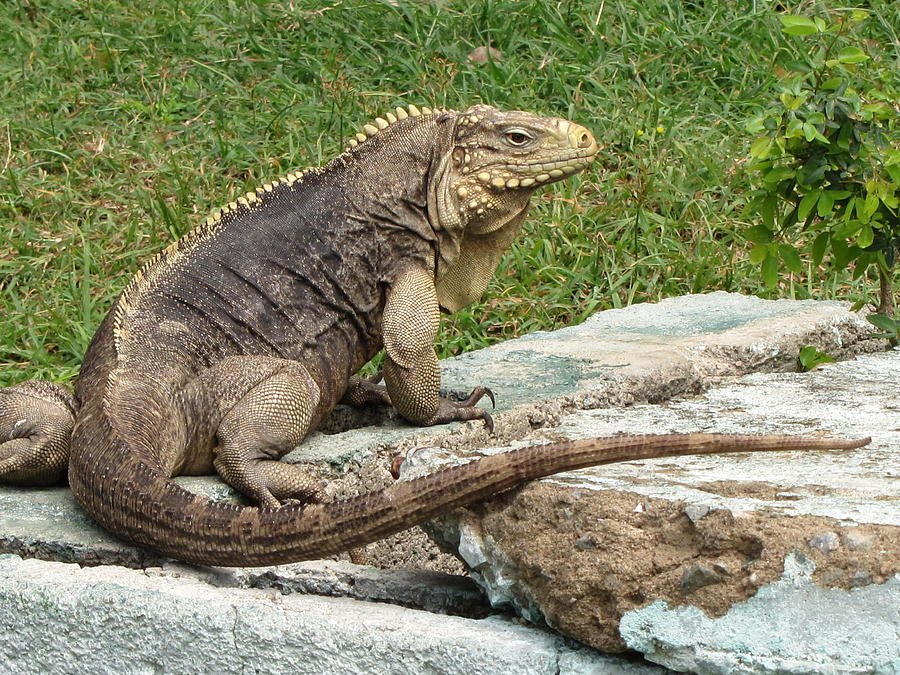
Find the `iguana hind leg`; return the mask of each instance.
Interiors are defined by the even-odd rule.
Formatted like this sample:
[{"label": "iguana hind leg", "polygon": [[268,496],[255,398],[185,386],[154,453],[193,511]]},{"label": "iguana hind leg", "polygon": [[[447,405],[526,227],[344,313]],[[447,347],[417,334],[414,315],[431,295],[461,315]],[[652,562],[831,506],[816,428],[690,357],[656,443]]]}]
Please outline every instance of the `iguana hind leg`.
[{"label": "iguana hind leg", "polygon": [[303,366],[295,362],[263,357],[238,357],[228,359],[214,369],[215,382],[211,383],[228,407],[219,424],[216,436],[218,443],[214,450],[213,466],[224,481],[260,505],[275,508],[285,501],[315,502],[322,501],[323,493],[318,481],[308,472],[300,467],[278,460],[299,444],[308,432],[313,413],[319,398],[318,388]]},{"label": "iguana hind leg", "polygon": [[69,453],[69,442],[75,419],[76,400],[67,390],[55,384],[38,380],[31,380],[0,390],[0,482],[19,485],[48,485],[61,482],[67,470]]}]

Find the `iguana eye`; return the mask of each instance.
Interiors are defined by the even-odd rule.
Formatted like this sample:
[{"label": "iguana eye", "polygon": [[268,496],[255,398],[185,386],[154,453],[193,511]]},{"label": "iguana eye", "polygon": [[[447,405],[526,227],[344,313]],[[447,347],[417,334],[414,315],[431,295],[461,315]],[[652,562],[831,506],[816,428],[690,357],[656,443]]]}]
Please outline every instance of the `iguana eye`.
[{"label": "iguana eye", "polygon": [[533,138],[531,134],[524,130],[520,129],[510,129],[504,132],[504,136],[509,143],[515,146],[521,146],[526,144]]}]

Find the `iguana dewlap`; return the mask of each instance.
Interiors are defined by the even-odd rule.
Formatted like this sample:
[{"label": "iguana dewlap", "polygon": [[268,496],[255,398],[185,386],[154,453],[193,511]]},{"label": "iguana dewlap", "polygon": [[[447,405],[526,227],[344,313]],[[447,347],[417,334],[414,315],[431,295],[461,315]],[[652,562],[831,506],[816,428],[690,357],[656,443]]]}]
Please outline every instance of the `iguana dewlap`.
[{"label": "iguana dewlap", "polygon": [[[238,199],[147,263],[119,296],[88,348],[74,397],[55,385],[32,381],[0,391],[0,481],[44,485],[67,477],[77,499],[96,522],[127,541],[180,560],[219,565],[263,565],[321,557],[361,545],[535,477],[563,470],[625,459],[696,452],[789,448],[854,447],[853,442],[697,435],[595,439],[527,448],[440,472],[350,500],[322,504],[319,486],[300,468],[277,461],[305,438],[339,401],[387,400],[409,421],[422,425],[490,417],[475,404],[485,390],[477,387],[468,401],[457,403],[438,396],[439,369],[433,346],[441,309],[455,311],[480,297],[500,258],[518,234],[532,191],[585,169],[598,151],[590,131],[570,121],[476,105],[463,112],[402,107],[364,127],[349,149],[324,166],[289,175]],[[215,502],[176,486],[172,475],[214,473],[259,505],[246,508]],[[355,378],[353,374],[382,348],[386,351],[383,388]]]}]

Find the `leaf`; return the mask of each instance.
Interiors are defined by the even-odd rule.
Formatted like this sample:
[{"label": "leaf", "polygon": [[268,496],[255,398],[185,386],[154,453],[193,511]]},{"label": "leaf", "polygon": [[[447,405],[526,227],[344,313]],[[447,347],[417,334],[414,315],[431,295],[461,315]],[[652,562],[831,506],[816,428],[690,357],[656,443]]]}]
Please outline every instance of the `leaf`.
[{"label": "leaf", "polygon": [[845,151],[849,150],[851,140],[853,133],[853,123],[849,121],[843,124],[838,134],[838,138],[837,143],[838,147]]},{"label": "leaf", "polygon": [[872,226],[865,225],[860,230],[856,239],[856,244],[861,248],[868,248],[874,241],[874,232]]},{"label": "leaf", "polygon": [[775,226],[775,213],[777,206],[777,199],[776,195],[767,195],[763,200],[761,205],[759,211],[763,219],[763,223],[768,230],[773,230]]},{"label": "leaf", "polygon": [[847,219],[832,230],[833,237],[843,240],[848,240],[856,234],[861,228],[863,224],[857,219]]},{"label": "leaf", "polygon": [[773,288],[776,286],[778,278],[778,257],[769,255],[763,262],[761,266],[762,274],[765,285],[769,288]]},{"label": "leaf", "polygon": [[798,359],[798,366],[801,372],[807,372],[825,363],[834,363],[835,359],[826,353],[820,351],[813,346],[803,345],[799,348]]},{"label": "leaf", "polygon": [[829,232],[823,232],[816,237],[813,242],[811,248],[813,265],[817,267],[822,263],[829,241]]},{"label": "leaf", "polygon": [[869,322],[884,332],[896,335],[900,332],[900,322],[897,321],[883,314],[871,314],[866,317]]},{"label": "leaf", "polygon": [[747,132],[755,135],[761,132],[766,128],[764,122],[767,116],[761,115],[754,118],[745,124],[745,128]]},{"label": "leaf", "polygon": [[809,124],[804,124],[804,135],[809,142],[816,140],[822,143],[830,145],[830,141],[820,132],[816,126]]},{"label": "leaf", "polygon": [[791,118],[786,127],[784,137],[789,138],[799,138],[803,136],[803,122],[797,118]]},{"label": "leaf", "polygon": [[891,178],[894,183],[900,184],[900,165],[891,165],[885,166],[885,169]]},{"label": "leaf", "polygon": [[818,133],[814,125],[807,122],[802,124],[804,138],[809,142],[815,139]]},{"label": "leaf", "polygon": [[787,166],[782,166],[776,167],[767,172],[763,179],[765,184],[773,187],[783,180],[793,177],[795,174],[795,169]]},{"label": "leaf", "polygon": [[832,77],[825,80],[820,86],[821,89],[828,91],[835,90],[839,88],[843,81],[841,77]]},{"label": "leaf", "polygon": [[834,203],[834,198],[833,191],[825,190],[821,194],[817,202],[817,213],[820,218],[826,218],[831,213]]},{"label": "leaf", "polygon": [[850,248],[844,240],[836,237],[831,237],[830,241],[833,254],[833,258],[834,267],[839,270],[845,269],[849,264],[853,258]]},{"label": "leaf", "polygon": [[769,137],[763,137],[756,140],[750,147],[750,156],[755,159],[764,159],[769,156],[773,143],[773,139]]},{"label": "leaf", "polygon": [[870,214],[867,213],[866,208],[866,200],[861,197],[854,197],[852,205],[848,205],[848,213],[851,206],[855,206],[856,213],[859,220],[863,223],[868,223],[870,219]]},{"label": "leaf", "polygon": [[798,207],[798,219],[805,221],[808,216],[817,202],[822,191],[821,189],[816,189],[810,191],[802,198]]},{"label": "leaf", "polygon": [[819,28],[813,20],[807,17],[794,15],[783,15],[779,17],[782,24],[782,30],[789,35],[796,35],[801,36],[814,34],[819,32]]},{"label": "leaf", "polygon": [[801,168],[798,172],[798,183],[802,186],[812,186],[821,183],[826,171],[829,168],[824,153],[815,153],[810,156],[808,160]]},{"label": "leaf", "polygon": [[765,260],[769,255],[768,245],[760,244],[756,244],[751,250],[749,256],[750,263],[759,264]]},{"label": "leaf", "polygon": [[866,222],[868,222],[876,211],[878,209],[880,200],[878,194],[872,193],[866,196],[864,203],[863,211],[866,216]]},{"label": "leaf", "polygon": [[860,63],[868,60],[871,58],[859,48],[854,46],[847,46],[838,51],[837,59],[840,63],[849,64]]},{"label": "leaf", "polygon": [[747,228],[742,231],[743,236],[749,241],[756,244],[766,244],[771,242],[773,237],[772,231],[767,227],[760,225],[757,225]]},{"label": "leaf", "polygon": [[789,270],[797,274],[801,274],[803,269],[800,257],[796,250],[792,245],[786,244],[782,244],[778,246],[781,259]]},{"label": "leaf", "polygon": [[825,123],[825,115],[821,112],[812,112],[807,115],[806,120],[809,123],[815,125],[821,125]]}]

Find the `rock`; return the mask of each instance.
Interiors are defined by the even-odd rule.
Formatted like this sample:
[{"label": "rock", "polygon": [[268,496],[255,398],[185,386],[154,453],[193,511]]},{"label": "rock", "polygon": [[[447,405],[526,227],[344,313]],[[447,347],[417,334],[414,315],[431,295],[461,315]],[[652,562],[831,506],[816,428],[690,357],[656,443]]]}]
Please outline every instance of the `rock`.
[{"label": "rock", "polygon": [[592,535],[583,535],[577,539],[574,544],[576,549],[584,551],[597,549],[598,543],[596,538]]},{"label": "rock", "polygon": [[858,531],[858,527],[853,529],[849,529],[842,533],[841,538],[844,545],[851,551],[862,551],[871,549],[873,545],[874,541],[873,537],[867,534]]},{"label": "rock", "polygon": [[702,504],[692,504],[686,506],[684,510],[690,520],[695,523],[708,514],[710,509],[708,505]]},{"label": "rock", "polygon": [[[617,623],[622,616],[660,600],[670,605],[687,603],[716,620],[776,582],[791,551],[806,549],[820,568],[815,582],[838,589],[871,588],[873,593],[887,592],[884,582],[900,572],[900,512],[895,455],[900,436],[887,410],[893,409],[893,382],[900,380],[900,351],[867,355],[806,374],[754,374],[711,388],[704,396],[657,405],[578,410],[586,400],[596,405],[603,397],[589,392],[574,398],[576,410],[561,417],[559,425],[546,433],[548,440],[653,431],[717,431],[729,433],[825,433],[851,437],[874,436],[870,447],[847,453],[787,453],[670,459],[618,464],[556,476],[501,496],[460,516],[479,537],[480,562],[476,578],[493,602],[511,603],[528,620],[542,620],[572,637],[604,650],[621,650],[627,646]],[[621,373],[646,370],[666,382],[677,348],[664,359],[653,357],[654,366],[620,352]],[[590,364],[590,348],[582,343],[583,352],[554,333],[551,344],[534,346],[540,353],[577,354]],[[581,386],[609,392],[618,380],[595,378],[583,361]],[[411,475],[445,466],[447,457],[424,454]],[[454,541],[452,517],[428,527],[441,541]],[[512,356],[514,345],[507,345],[503,354],[496,354],[505,376],[516,379]],[[779,353],[777,330],[767,345],[741,352],[748,363],[755,350],[771,355]],[[853,552],[843,541],[851,529],[863,533],[857,542],[866,547]],[[704,339],[734,344],[738,339],[727,330]],[[706,358],[724,353],[711,344],[692,352]],[[788,319],[782,325],[794,336],[803,328]],[[491,448],[462,455],[468,458],[504,450]],[[836,657],[831,665],[839,670],[843,662]],[[451,462],[463,461],[457,452]]]},{"label": "rock", "polygon": [[838,535],[834,532],[827,532],[822,534],[814,536],[808,540],[809,546],[822,552],[823,553],[829,553],[838,549],[840,546]]},{"label": "rock", "polygon": [[685,569],[681,579],[681,587],[684,594],[689,595],[700,588],[718,583],[723,579],[723,574],[709,566],[703,565],[692,565]]},{"label": "rock", "polygon": [[900,605],[900,574],[880,585],[866,585],[849,591],[822,588],[812,580],[816,565],[811,559],[790,553],[784,561],[784,572],[780,579],[760,589],[757,595],[734,605],[722,617],[710,617],[694,606],[671,607],[661,600],[627,613],[621,620],[622,635],[628,646],[645,654],[650,660],[678,671],[728,675],[767,673],[832,673],[837,672],[896,673],[900,664],[897,637],[897,609]]},{"label": "rock", "polygon": [[485,63],[489,61],[503,61],[503,54],[498,50],[492,47],[486,46],[478,46],[469,53],[467,57],[468,60],[475,63]]},{"label": "rock", "polygon": [[[340,410],[287,460],[316,462],[331,498],[377,488],[393,481],[388,471],[393,454],[429,444],[432,450],[409,454],[404,473],[460,462],[488,451],[484,445],[651,430],[873,433],[877,441],[869,449],[844,455],[705,458],[626,463],[556,477],[500,496],[480,508],[447,515],[430,524],[443,544],[467,560],[493,605],[517,608],[530,622],[545,622],[586,643],[620,650],[631,644],[619,618],[652,607],[687,603],[712,621],[728,621],[732,609],[763,595],[780,578],[782,561],[792,550],[805,549],[820,568],[812,583],[836,593],[860,593],[877,605],[893,598],[897,561],[896,435],[886,426],[896,380],[896,353],[865,358],[808,375],[756,376],[720,387],[724,377],[794,368],[798,344],[810,344],[841,358],[879,345],[863,338],[871,328],[840,303],[769,301],[716,292],[600,313],[578,327],[528,336],[442,363],[447,394],[466,394],[474,383],[490,385],[498,397],[497,436],[489,437],[481,424],[458,424],[418,430],[381,411]],[[288,566],[261,570],[203,570],[167,563],[105,535],[84,516],[67,491],[0,488],[0,550],[103,567],[84,569],[34,561],[0,564],[1,654],[28,653],[36,671],[62,670],[76,658],[84,670],[119,667],[124,653],[147,670],[189,671],[197,635],[212,651],[206,667],[231,671],[268,666],[301,672],[308,668],[349,671],[398,663],[397,668],[436,668],[448,672],[659,672],[639,662],[607,659],[588,649],[570,652],[543,631],[516,626],[503,619],[477,619],[485,610],[477,593],[448,579],[351,567]],[[378,565],[463,566],[427,545],[423,535],[408,532],[366,550]],[[185,487],[227,500],[235,496],[213,479],[179,479]],[[721,576],[715,584],[689,584],[686,597],[681,579],[692,564]],[[841,546],[827,554],[805,545],[812,534],[837,531]],[[790,634],[790,625],[777,624],[767,638],[774,642]],[[688,401],[672,399],[711,388],[705,397]],[[707,649],[740,650],[723,638]],[[701,649],[701,635],[692,635],[685,648]],[[234,639],[250,645],[236,657]],[[72,636],[60,650],[57,635]],[[723,636],[731,624],[713,624]],[[773,656],[773,668],[789,668]],[[622,412],[609,406],[639,406]]]}]

